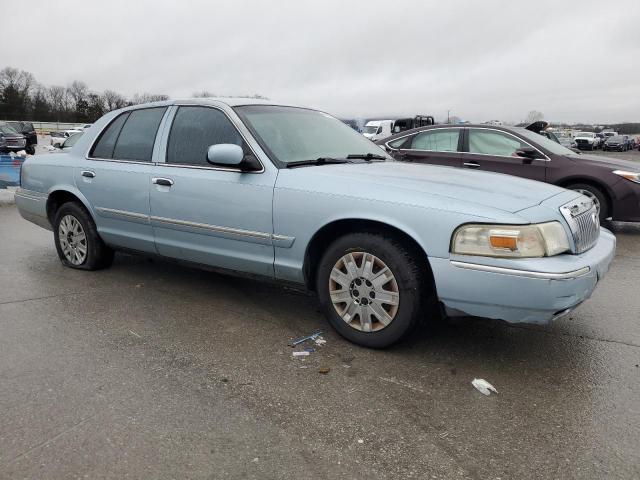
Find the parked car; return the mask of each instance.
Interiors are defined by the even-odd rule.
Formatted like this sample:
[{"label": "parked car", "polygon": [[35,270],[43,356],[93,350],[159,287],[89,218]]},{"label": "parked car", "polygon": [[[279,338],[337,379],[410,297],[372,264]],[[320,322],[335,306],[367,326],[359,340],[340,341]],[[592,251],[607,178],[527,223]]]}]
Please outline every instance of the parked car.
[{"label": "parked car", "polygon": [[69,129],[59,132],[50,132],[51,141],[50,142],[51,146],[57,147],[61,144],[68,138],[71,136],[83,131],[79,129]]},{"label": "parked car", "polygon": [[25,137],[26,141],[25,149],[26,153],[31,155],[35,154],[35,148],[38,142],[36,130],[31,122],[15,121],[8,121],[7,123],[15,130],[20,133]]},{"label": "parked car", "polygon": [[617,136],[612,136],[608,137],[603,146],[603,151],[620,151],[620,152],[628,150],[628,143],[626,137],[619,135],[615,135]]},{"label": "parked car", "polygon": [[599,143],[596,136],[595,132],[579,132],[574,135],[574,140],[576,144],[578,149],[583,150],[592,150],[596,149]]},{"label": "parked car", "polygon": [[629,135],[623,135],[623,137],[626,148],[627,151],[635,148],[635,142],[633,138]]},{"label": "parked car", "polygon": [[546,184],[498,174],[396,162],[372,142],[326,113],[250,99],[194,99],[128,107],[105,115],[66,153],[32,156],[23,164],[21,187],[14,196],[22,217],[54,231],[53,240],[62,263],[69,268],[93,270],[110,265],[115,248],[143,252],[252,275],[303,284],[317,293],[324,312],[333,327],[352,342],[371,347],[386,347],[408,334],[419,322],[437,319],[443,304],[449,311],[519,322],[545,323],[564,314],[588,298],[608,268],[615,251],[615,236],[600,227],[594,203],[582,194]]},{"label": "parked car", "polygon": [[17,152],[26,149],[26,138],[22,134],[18,132],[6,122],[0,122],[0,152],[4,153],[11,152]]},{"label": "parked car", "polygon": [[596,138],[597,142],[596,143],[595,148],[602,148],[606,139],[605,135],[602,133],[596,133]]},{"label": "parked car", "polygon": [[50,152],[57,152],[60,150],[64,151],[72,148],[82,136],[84,132],[78,132],[71,135],[65,139],[62,143],[58,143],[54,146],[49,147],[51,148]]},{"label": "parked car", "polygon": [[452,166],[469,169],[499,172],[550,183],[583,193],[594,201],[598,209],[601,220],[609,219],[640,222],[640,182],[638,178],[640,165],[636,162],[577,153],[524,128],[512,127],[489,127],[484,125],[447,126],[441,125],[411,131],[390,137],[382,142],[389,153],[399,160]]},{"label": "parked car", "polygon": [[402,118],[395,120],[393,127],[393,133],[397,133],[405,131],[412,129],[435,124],[435,120],[433,116],[427,115],[417,115],[410,118]]},{"label": "parked car", "polygon": [[393,126],[393,120],[379,120],[377,121],[371,121],[367,122],[363,130],[362,135],[370,140],[374,141],[385,138],[391,135]]}]

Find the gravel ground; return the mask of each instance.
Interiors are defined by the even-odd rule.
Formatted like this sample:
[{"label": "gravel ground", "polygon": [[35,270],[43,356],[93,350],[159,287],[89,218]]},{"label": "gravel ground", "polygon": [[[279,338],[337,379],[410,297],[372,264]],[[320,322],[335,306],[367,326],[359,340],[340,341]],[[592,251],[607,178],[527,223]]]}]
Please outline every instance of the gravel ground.
[{"label": "gravel ground", "polygon": [[[477,318],[460,319],[420,333],[392,350],[374,351],[352,346],[328,328],[312,296],[283,287],[191,269],[165,262],[119,254],[112,269],[86,273],[62,267],[56,256],[51,233],[22,220],[14,207],[0,208],[0,410],[0,478],[166,478],[299,479],[303,478],[476,479],[635,479],[640,478],[640,296],[640,228],[630,224],[611,225],[620,245],[611,270],[590,300],[549,327],[519,326]],[[328,342],[304,360],[292,358],[288,340],[318,330]],[[500,393],[485,398],[470,385],[475,377],[490,381]],[[320,367],[330,367],[328,374],[319,374]]]}]

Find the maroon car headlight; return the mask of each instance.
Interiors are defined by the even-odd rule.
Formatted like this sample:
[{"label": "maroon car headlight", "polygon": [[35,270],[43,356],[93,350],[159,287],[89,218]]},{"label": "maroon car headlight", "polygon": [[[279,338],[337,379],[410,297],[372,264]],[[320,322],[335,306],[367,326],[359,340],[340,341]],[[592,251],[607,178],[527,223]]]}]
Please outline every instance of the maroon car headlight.
[{"label": "maroon car headlight", "polygon": [[636,183],[640,183],[640,173],[633,172],[621,170],[614,170],[613,173],[626,179]]}]

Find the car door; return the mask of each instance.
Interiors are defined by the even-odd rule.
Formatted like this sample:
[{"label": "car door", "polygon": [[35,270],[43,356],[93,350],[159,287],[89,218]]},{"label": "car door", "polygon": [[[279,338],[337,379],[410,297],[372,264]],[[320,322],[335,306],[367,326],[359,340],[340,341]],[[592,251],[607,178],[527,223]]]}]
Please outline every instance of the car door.
[{"label": "car door", "polygon": [[[487,128],[467,128],[462,155],[463,167],[474,169],[497,172],[545,182],[548,157],[534,146],[513,134],[502,130]],[[525,158],[516,153],[524,148],[531,148],[535,149],[539,158]]]},{"label": "car door", "polygon": [[462,162],[459,151],[462,145],[463,129],[459,127],[447,127],[445,128],[437,128],[425,130],[399,139],[394,140],[388,143],[388,147],[391,147],[392,155],[399,160],[440,165],[460,167]]},{"label": "car door", "polygon": [[[232,123],[229,115],[234,115],[212,106],[185,105],[173,108],[171,125],[163,142],[165,151],[163,162],[155,166],[150,193],[151,217],[157,250],[162,255],[217,267],[256,274],[273,276],[274,249],[272,243],[272,199],[277,170],[271,163],[266,167],[258,160],[253,148],[247,142],[248,132],[240,133],[242,126],[236,117]],[[212,165],[207,162],[208,146],[229,143],[241,146],[245,153],[245,162],[257,166],[249,170]]]},{"label": "car door", "polygon": [[97,229],[106,243],[116,246],[147,252],[156,253],[153,232],[150,222],[149,192],[155,141],[167,107],[155,107],[135,110],[120,114],[103,130],[89,152],[88,156],[74,172],[76,185],[89,202],[94,210]]}]

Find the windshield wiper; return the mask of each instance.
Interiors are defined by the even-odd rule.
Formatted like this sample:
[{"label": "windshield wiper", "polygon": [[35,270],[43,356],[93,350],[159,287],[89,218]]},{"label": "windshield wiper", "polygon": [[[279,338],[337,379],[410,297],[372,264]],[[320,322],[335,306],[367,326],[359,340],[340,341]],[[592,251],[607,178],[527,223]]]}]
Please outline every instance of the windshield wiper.
[{"label": "windshield wiper", "polygon": [[345,159],[342,159],[326,157],[321,157],[314,160],[303,160],[290,162],[286,164],[286,168],[293,168],[301,166],[315,166],[331,164],[337,164],[352,163]]},{"label": "windshield wiper", "polygon": [[362,159],[367,161],[376,160],[385,160],[388,158],[382,155],[370,153],[366,153],[368,154],[351,154],[347,155],[346,159]]}]

